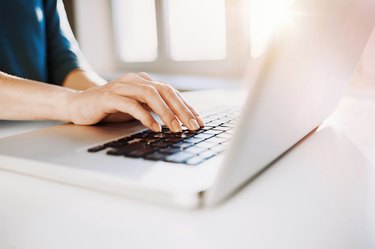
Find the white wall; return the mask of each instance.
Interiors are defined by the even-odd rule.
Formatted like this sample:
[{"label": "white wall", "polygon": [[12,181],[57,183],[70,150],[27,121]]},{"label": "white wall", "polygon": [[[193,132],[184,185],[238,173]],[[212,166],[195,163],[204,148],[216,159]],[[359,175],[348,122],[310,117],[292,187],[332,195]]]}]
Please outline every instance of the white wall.
[{"label": "white wall", "polygon": [[117,71],[116,59],[114,54],[112,23],[111,25],[112,18],[110,4],[110,0],[81,0],[77,1],[74,1],[75,5],[76,24],[77,34],[77,38],[81,48],[91,66],[100,74],[105,75],[111,74],[113,72]]}]

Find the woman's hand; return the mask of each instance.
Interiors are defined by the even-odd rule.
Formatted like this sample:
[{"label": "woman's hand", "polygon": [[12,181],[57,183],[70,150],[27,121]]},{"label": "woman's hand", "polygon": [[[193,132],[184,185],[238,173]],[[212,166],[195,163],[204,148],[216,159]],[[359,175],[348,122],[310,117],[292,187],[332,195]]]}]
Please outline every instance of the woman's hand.
[{"label": "woman's hand", "polygon": [[143,125],[154,131],[161,131],[161,128],[149,111],[151,110],[157,114],[168,128],[174,132],[181,132],[180,120],[189,130],[196,130],[204,126],[204,124],[198,113],[182,98],[178,91],[166,84],[154,82],[147,73],[134,74],[130,73],[119,78],[102,86],[91,88],[85,91],[72,94],[68,99],[68,113],[70,121],[79,125],[90,125],[95,124],[101,121],[120,121],[128,120],[133,117],[141,121]]}]

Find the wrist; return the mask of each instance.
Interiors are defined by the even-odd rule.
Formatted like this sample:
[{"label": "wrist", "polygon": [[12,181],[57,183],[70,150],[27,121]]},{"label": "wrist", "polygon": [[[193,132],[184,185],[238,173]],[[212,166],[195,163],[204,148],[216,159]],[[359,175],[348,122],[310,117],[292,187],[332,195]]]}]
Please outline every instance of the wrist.
[{"label": "wrist", "polygon": [[54,110],[55,118],[57,120],[65,122],[72,122],[72,106],[74,102],[73,100],[74,98],[80,91],[75,90],[67,88],[64,88],[64,90],[61,94],[57,101],[57,105]]}]

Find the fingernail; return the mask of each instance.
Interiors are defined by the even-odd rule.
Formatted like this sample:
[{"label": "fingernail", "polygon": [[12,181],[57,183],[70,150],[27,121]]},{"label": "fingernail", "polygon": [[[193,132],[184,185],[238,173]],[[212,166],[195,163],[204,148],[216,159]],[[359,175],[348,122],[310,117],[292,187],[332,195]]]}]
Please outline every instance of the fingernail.
[{"label": "fingernail", "polygon": [[200,127],[196,120],[193,118],[191,119],[190,119],[189,123],[191,127],[195,130],[199,129]]},{"label": "fingernail", "polygon": [[153,130],[156,132],[161,132],[161,126],[156,122],[155,121],[152,125]]},{"label": "fingernail", "polygon": [[196,118],[201,128],[202,128],[206,125],[205,124],[201,117],[200,116],[196,116]]},{"label": "fingernail", "polygon": [[172,127],[174,132],[178,132],[182,131],[182,128],[179,122],[175,119],[171,122]]}]

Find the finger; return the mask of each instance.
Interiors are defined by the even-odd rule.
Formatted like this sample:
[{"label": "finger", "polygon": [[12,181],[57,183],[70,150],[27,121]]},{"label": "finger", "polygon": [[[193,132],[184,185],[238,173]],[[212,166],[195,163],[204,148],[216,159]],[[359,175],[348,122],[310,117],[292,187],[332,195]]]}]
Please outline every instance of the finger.
[{"label": "finger", "polygon": [[153,81],[151,77],[146,73],[145,72],[142,72],[138,73],[129,73],[119,78],[120,81],[130,83],[136,83],[140,81],[141,82],[145,82],[149,83]]},{"label": "finger", "polygon": [[128,73],[118,78],[117,80],[113,81],[113,83],[134,84],[145,83],[149,83],[152,82],[144,77],[146,77],[145,73],[137,73],[139,74],[133,73]]},{"label": "finger", "polygon": [[199,113],[184,99],[179,91],[176,91],[176,92],[180,98],[183,102],[195,116],[201,128],[202,128],[206,125],[205,124],[202,118],[201,118]]},{"label": "finger", "polygon": [[197,121],[194,115],[181,99],[176,92],[175,89],[168,85],[154,82],[153,84],[163,99],[167,104],[173,112],[181,121],[185,126],[191,130],[196,130],[200,128],[200,126]]},{"label": "finger", "polygon": [[[178,120],[171,109],[169,107],[164,101],[155,88],[152,86],[150,81],[148,81],[136,74],[130,73],[120,78],[115,82],[110,85],[110,91],[118,95],[134,99],[143,103],[147,103],[152,110],[159,115],[163,122],[167,125],[170,130],[174,132],[179,132],[183,130]],[[144,86],[146,88],[139,89]]]},{"label": "finger", "polygon": [[119,97],[116,97],[112,98],[112,108],[119,112],[126,113],[132,116],[136,119],[140,121],[143,125],[152,130],[156,132],[160,132],[161,131],[161,127],[148,111],[139,103],[135,100],[124,97],[117,96]]},{"label": "finger", "polygon": [[136,74],[138,75],[144,79],[148,81],[152,81],[151,82],[154,80],[150,77],[150,75],[145,72],[141,72]]},{"label": "finger", "polygon": [[130,98],[146,104],[157,114],[168,127],[168,128],[174,132],[181,132],[182,128],[179,122],[173,112],[165,102],[158,92],[153,86],[149,85],[144,85],[139,84],[137,85],[125,85],[122,87],[115,90],[116,94]]},{"label": "finger", "polygon": [[[204,122],[203,120],[195,109],[189,104],[187,102],[182,96],[179,91],[176,90],[176,92],[179,97],[190,111],[191,111],[196,118],[197,121],[201,128],[205,127],[204,126]],[[145,72],[141,72],[136,74],[138,75],[144,79],[151,82],[154,80]]]},{"label": "finger", "polygon": [[[190,110],[184,103],[176,93],[174,89],[168,85],[155,82],[147,80],[152,78],[148,74],[144,73],[134,74],[135,73],[130,73],[119,79],[120,83],[128,83],[127,86],[133,85],[137,86],[141,83],[147,84],[153,86],[158,86],[157,90],[158,90],[162,99],[173,113],[183,122],[186,127],[192,130],[196,130],[200,128],[200,125],[194,115]],[[173,131],[180,131],[181,127],[178,121],[169,117],[170,115],[164,110],[157,110],[154,105],[153,110],[160,116],[165,124]],[[114,86],[121,85],[122,84],[117,84]],[[199,123],[203,123],[201,119]],[[143,96],[143,94],[138,96]],[[135,98],[136,96],[131,96]],[[147,101],[142,101],[147,103]]]}]

